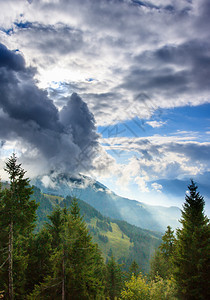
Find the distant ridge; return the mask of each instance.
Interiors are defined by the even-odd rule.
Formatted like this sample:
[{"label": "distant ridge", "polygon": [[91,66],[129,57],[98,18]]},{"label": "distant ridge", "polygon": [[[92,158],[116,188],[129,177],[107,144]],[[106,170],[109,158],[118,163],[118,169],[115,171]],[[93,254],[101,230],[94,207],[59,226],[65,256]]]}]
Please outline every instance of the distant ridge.
[{"label": "distant ridge", "polygon": [[167,226],[169,225],[176,229],[179,225],[178,219],[181,217],[180,209],[174,206],[170,207],[156,206],[151,206],[141,202],[118,196],[99,182],[89,177],[83,175],[73,176],[66,174],[57,174],[52,172],[48,175],[38,176],[31,181],[31,183],[40,188],[42,192],[54,195],[59,195],[63,197],[69,196],[75,196],[91,205],[105,216],[120,220],[124,220],[133,225],[146,229],[164,232]]},{"label": "distant ridge", "polygon": [[[125,221],[115,220],[108,217],[104,217],[103,215],[90,205],[82,200],[78,199],[78,204],[80,208],[80,212],[86,224],[90,234],[92,237],[94,242],[97,243],[102,253],[103,258],[106,262],[113,254],[118,263],[122,264],[124,270],[129,270],[129,267],[133,260],[137,262],[143,272],[149,272],[150,260],[155,250],[160,244],[162,235],[161,233],[139,228],[139,227],[130,224]],[[30,197],[40,204],[37,211],[37,222],[36,231],[39,231],[46,222],[49,222],[48,216],[52,213],[53,209],[58,205],[62,208],[69,208],[73,197],[68,196],[65,198],[54,195],[45,194],[41,193],[40,189],[35,186],[33,188],[34,194]]]}]

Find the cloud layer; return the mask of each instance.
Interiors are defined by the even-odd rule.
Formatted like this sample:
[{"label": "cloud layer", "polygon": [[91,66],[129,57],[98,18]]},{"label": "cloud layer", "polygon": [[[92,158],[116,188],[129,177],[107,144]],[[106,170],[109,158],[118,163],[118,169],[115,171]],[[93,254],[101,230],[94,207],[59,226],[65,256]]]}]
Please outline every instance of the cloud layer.
[{"label": "cloud layer", "polygon": [[[146,136],[144,128],[160,130],[169,124],[168,119],[161,120],[161,113],[166,108],[175,108],[187,106],[196,106],[210,102],[209,94],[210,88],[209,80],[210,76],[210,9],[209,0],[192,1],[184,0],[154,0],[148,1],[126,0],[100,0],[96,1],[68,0],[19,0],[0,0],[1,17],[0,22],[0,88],[1,92],[0,101],[0,150],[17,149],[22,155],[22,160],[27,164],[33,163],[34,171],[54,169],[75,172],[90,172],[94,176],[115,176],[121,185],[129,183],[131,179],[137,183],[141,190],[147,191],[147,181],[165,177],[170,178],[201,173],[209,170],[209,143],[202,141],[187,132],[184,138],[174,132],[166,132],[171,136],[151,136],[140,138],[119,137],[114,139],[99,140],[99,136],[96,132],[96,126],[107,126],[137,120],[142,136]],[[152,189],[161,191],[161,187],[154,184]],[[104,142],[104,148],[99,145]],[[130,131],[131,136],[137,137]],[[206,127],[207,134],[210,129]],[[143,124],[140,119],[145,119]]]},{"label": "cloud layer", "polygon": [[[104,147],[118,160],[127,154],[132,153],[127,164],[118,164],[118,170],[114,165],[112,173],[119,177],[119,182],[121,186],[127,185],[133,181],[137,184],[142,192],[148,192],[147,182],[165,178],[169,179],[180,178],[180,179],[194,177],[209,171],[210,169],[209,155],[210,151],[210,143],[193,141],[193,137],[189,138],[187,132],[186,135],[182,137],[176,136],[170,136],[164,137],[158,136],[152,136],[145,138],[135,138],[117,137],[103,139]],[[154,186],[155,190],[158,186]]]},{"label": "cloud layer", "polygon": [[[4,45],[0,44],[0,88],[1,92],[0,105],[0,139],[3,141],[15,141],[18,149],[22,154],[22,160],[26,162],[37,162],[40,166],[44,162],[42,167],[46,172],[50,169],[65,171],[72,173],[84,170],[88,170],[92,168],[92,161],[95,157],[99,148],[98,141],[99,136],[96,132],[95,121],[85,102],[75,93],[70,96],[66,105],[59,111],[48,97],[46,91],[42,90],[37,87],[33,78],[35,70],[25,67],[25,62],[22,56],[18,52],[8,50]],[[1,142],[2,148],[6,142]]]},{"label": "cloud layer", "polygon": [[[127,0],[119,1],[109,1],[105,0],[93,1],[72,0],[48,1],[44,0],[34,1],[20,1],[18,7],[15,0],[0,1],[2,13],[4,17],[0,23],[2,40],[11,49],[20,49],[24,54],[27,65],[36,66],[38,70],[36,77],[42,87],[52,87],[53,91],[52,96],[58,106],[63,106],[67,93],[79,92],[94,114],[98,125],[116,123],[120,120],[125,120],[135,116],[148,117],[158,108],[175,107],[187,105],[197,105],[209,102],[210,39],[209,26],[209,0],[193,1],[180,0],[142,1]],[[59,82],[59,89],[53,86],[53,81]],[[127,111],[127,107],[136,107]]]}]

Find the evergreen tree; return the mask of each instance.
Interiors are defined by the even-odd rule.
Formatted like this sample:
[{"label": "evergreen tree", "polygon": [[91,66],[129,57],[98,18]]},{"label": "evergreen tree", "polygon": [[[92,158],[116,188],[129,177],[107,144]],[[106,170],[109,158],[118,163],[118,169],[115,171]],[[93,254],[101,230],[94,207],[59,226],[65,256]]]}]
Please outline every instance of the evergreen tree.
[{"label": "evergreen tree", "polygon": [[177,230],[177,240],[175,250],[174,260],[175,270],[174,274],[178,287],[181,299],[189,300],[210,299],[209,288],[210,285],[209,280],[210,269],[209,271],[209,255],[210,251],[209,247],[210,245],[209,240],[210,236],[209,225],[209,221],[204,214],[204,199],[197,191],[197,187],[192,180],[191,183],[188,187],[189,191],[185,198],[185,202],[183,206],[181,222],[182,228]]},{"label": "evergreen tree", "polygon": [[120,295],[121,290],[123,286],[123,281],[122,276],[123,278],[122,272],[120,268],[120,265],[117,263],[112,255],[107,264],[106,269],[106,292],[110,299],[113,300],[116,298],[114,297],[119,297]]},{"label": "evergreen tree", "polygon": [[171,227],[169,226],[168,226],[166,231],[162,238],[162,240],[161,244],[157,250],[156,250],[155,254],[151,260],[150,267],[150,275],[152,279],[155,279],[157,275],[164,279],[169,278],[170,278],[173,271],[172,260],[173,260],[173,256],[175,245],[175,240],[174,233]]},{"label": "evergreen tree", "polygon": [[49,231],[44,226],[41,231],[38,232],[35,236],[31,236],[29,240],[28,259],[28,263],[26,271],[26,276],[27,280],[25,288],[26,294],[30,294],[33,290],[35,285],[40,283],[44,281],[45,278],[51,274],[52,266],[51,257],[53,252],[52,247],[53,242],[53,238]]},{"label": "evergreen tree", "polygon": [[[6,250],[7,244],[8,246],[7,251],[3,251],[3,254],[0,259],[0,266],[3,259],[3,267],[0,280],[0,289],[4,289],[6,296],[10,299],[14,299],[14,296],[21,298],[24,292],[25,276],[24,271],[27,266],[27,256],[26,252],[28,243],[28,239],[35,226],[36,214],[36,210],[38,206],[34,200],[30,200],[30,196],[32,193],[32,189],[29,185],[29,178],[24,178],[26,171],[17,162],[17,158],[14,153],[6,163],[5,170],[9,175],[10,183],[9,187],[4,189],[1,193],[0,210],[1,241],[0,245],[2,249]],[[6,276],[6,267],[8,270],[8,276]],[[4,263],[5,258],[7,263]]]},{"label": "evergreen tree", "polygon": [[161,278],[165,279],[168,277],[169,267],[167,262],[160,250],[159,247],[155,252],[155,253],[150,262],[150,278],[154,280],[155,280],[156,276],[160,276]]},{"label": "evergreen tree", "polygon": [[129,277],[131,278],[133,274],[135,277],[137,277],[140,271],[139,270],[139,266],[136,262],[135,259],[131,264],[129,270]]},{"label": "evergreen tree", "polygon": [[102,295],[104,287],[103,286],[103,280],[104,276],[103,274],[104,266],[102,257],[97,245],[92,243],[92,239],[87,228],[87,227],[80,214],[80,211],[77,200],[76,198],[72,200],[70,208],[70,213],[67,231],[67,235],[69,232],[73,232],[70,237],[70,241],[71,245],[67,250],[70,259],[72,276],[69,276],[67,280],[67,285],[69,288],[69,295],[71,295],[72,299],[88,299],[92,296]]},{"label": "evergreen tree", "polygon": [[167,226],[167,229],[164,235],[163,235],[161,244],[159,248],[160,248],[161,252],[168,262],[170,260],[173,254],[174,249],[174,245],[175,241],[174,232],[170,226]]},{"label": "evergreen tree", "polygon": [[36,286],[33,292],[28,298],[29,299],[80,299],[94,299],[98,296],[103,295],[104,286],[103,285],[103,271],[104,267],[102,258],[97,246],[93,244],[87,228],[80,214],[79,208],[76,199],[73,199],[69,213],[66,208],[61,209],[57,206],[49,218],[51,222],[46,226],[46,230],[50,233],[51,239],[50,270],[42,282]]}]

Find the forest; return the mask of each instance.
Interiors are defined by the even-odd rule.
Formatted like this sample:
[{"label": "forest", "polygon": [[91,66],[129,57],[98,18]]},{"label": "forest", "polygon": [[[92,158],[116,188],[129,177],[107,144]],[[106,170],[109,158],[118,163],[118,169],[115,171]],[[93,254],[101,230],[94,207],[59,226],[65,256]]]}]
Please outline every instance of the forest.
[{"label": "forest", "polygon": [[[210,236],[209,221],[204,211],[205,202],[193,180],[189,184],[182,210],[179,228],[174,231],[169,225],[161,238],[158,233],[146,232],[134,226],[130,228],[126,222],[110,220],[77,199],[69,197],[62,199],[58,197],[54,199],[56,205],[52,206],[49,197],[47,199],[37,188],[30,186],[30,180],[25,176],[26,172],[18,162],[14,153],[7,161],[4,169],[9,175],[9,185],[1,184],[0,191],[0,299],[50,299],[54,300],[59,299],[111,299],[137,299],[166,299],[170,300],[181,299],[187,300],[210,299],[209,285],[209,252],[209,240]],[[127,259],[118,260],[110,247],[104,255],[101,249],[101,245],[107,245],[110,241],[116,227],[123,243],[133,249]],[[142,262],[150,245],[152,254],[149,268]],[[45,197],[45,207],[39,208],[39,202],[41,197]],[[144,245],[135,237],[141,234]],[[138,261],[138,252],[143,254]],[[94,223],[90,220],[95,217]],[[39,201],[35,201],[37,196]],[[85,218],[85,208],[87,213]]]}]

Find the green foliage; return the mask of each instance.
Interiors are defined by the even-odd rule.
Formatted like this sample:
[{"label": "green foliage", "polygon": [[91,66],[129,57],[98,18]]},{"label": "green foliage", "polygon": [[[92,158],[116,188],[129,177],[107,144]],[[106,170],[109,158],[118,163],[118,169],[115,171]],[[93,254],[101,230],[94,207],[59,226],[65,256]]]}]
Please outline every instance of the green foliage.
[{"label": "green foliage", "polygon": [[121,293],[121,298],[119,299],[128,300],[150,300],[150,293],[149,286],[146,281],[146,278],[140,273],[136,278],[134,274],[133,274],[130,280],[125,283],[125,287]]},{"label": "green foliage", "polygon": [[157,249],[155,253],[150,262],[150,275],[151,279],[155,279],[155,277],[159,275],[161,278],[166,279],[171,271],[169,268],[167,261],[163,255],[162,254],[160,250],[161,249]]},{"label": "green foliage", "polygon": [[48,198],[48,196],[44,196],[41,192],[40,189],[34,186],[31,188],[33,189],[33,193],[31,196],[31,200],[35,200],[38,205],[39,205],[37,211],[37,219],[35,231],[38,232],[42,227],[45,222],[47,222],[48,218],[46,217],[53,211],[54,203],[52,203],[51,199]]},{"label": "green foliage", "polygon": [[139,270],[139,266],[136,262],[135,259],[131,264],[129,268],[129,277],[131,278],[133,274],[135,277],[137,277],[140,271]]},{"label": "green foliage", "polygon": [[[123,263],[123,267],[127,272],[133,260],[137,262],[143,272],[149,272],[149,261],[155,249],[160,243],[161,233],[154,232],[136,227],[136,226],[131,225],[124,221],[112,220],[107,217],[105,217],[95,209],[85,202],[77,199],[81,215],[86,222],[88,226],[89,231],[93,238],[93,241],[98,244],[103,254],[105,261],[109,256],[108,254],[110,247],[115,257],[118,262]],[[38,220],[37,225],[40,230],[42,224],[47,221],[47,217],[55,206],[55,202],[54,199],[59,196],[46,195],[44,197],[40,192],[40,190],[34,187],[36,194],[36,198],[40,205],[38,209]],[[64,199],[59,198],[59,207],[68,207],[71,205],[73,198],[69,196]]]},{"label": "green foliage", "polygon": [[150,299],[153,300],[157,300],[155,299],[162,300],[177,300],[179,299],[175,296],[177,292],[176,288],[176,284],[173,278],[169,279],[164,279],[158,276],[156,276],[155,280],[151,281],[150,286]]},{"label": "green foliage", "polygon": [[112,233],[112,225],[111,227],[110,223],[106,222],[105,220],[103,221],[97,220],[96,222],[96,226],[100,228],[101,230],[106,231],[111,231]]},{"label": "green foliage", "polygon": [[[91,219],[96,217],[97,219],[102,220],[106,219],[103,215],[91,206],[85,202],[79,199],[77,199],[80,210],[80,213],[83,217],[85,221],[89,222],[90,220]],[[71,204],[73,198],[69,196],[67,196],[60,204],[61,207],[69,207]]]},{"label": "green foliage", "polygon": [[170,226],[167,226],[167,229],[163,237],[162,238],[162,242],[159,248],[160,248],[161,252],[166,259],[167,260],[169,261],[173,254],[174,250],[174,245],[175,241],[174,232]]},{"label": "green foliage", "polygon": [[120,293],[123,286],[123,275],[120,266],[115,260],[113,256],[111,256],[106,266],[106,293],[108,297],[112,300],[116,299],[114,298],[120,296]]},{"label": "green foliage", "polygon": [[[210,299],[209,288],[209,279],[210,267],[209,260],[210,246],[209,241],[210,237],[209,222],[208,218],[204,214],[204,199],[197,191],[197,187],[192,180],[188,188],[189,188],[189,192],[185,198],[185,202],[183,206],[182,216],[181,220],[182,228],[177,230],[177,235],[175,240],[173,232],[169,226],[166,232],[162,239],[162,243],[151,261],[151,269],[150,274],[152,279],[155,279],[152,289],[156,292],[156,288],[159,292],[161,296],[166,293],[160,290],[165,288],[165,283],[169,287],[170,297],[174,297],[175,293],[179,299],[189,300],[206,299]],[[157,274],[160,276],[158,282],[156,279]],[[158,299],[163,299],[157,295]],[[175,285],[173,284],[175,279]]]},{"label": "green foliage", "polygon": [[155,279],[157,275],[164,279],[170,278],[172,274],[173,268],[172,263],[175,245],[175,240],[174,233],[171,228],[172,227],[168,226],[166,231],[162,238],[162,242],[158,249],[156,251],[150,262],[150,275],[152,279]]},{"label": "green foliage", "polygon": [[164,279],[158,276],[156,276],[155,280],[150,281],[152,282],[147,282],[147,278],[140,273],[137,277],[133,274],[130,280],[125,283],[125,287],[121,293],[121,298],[119,299],[130,300],[148,300],[176,300],[177,298],[175,297],[176,291],[176,284],[172,277],[172,279]]},{"label": "green foliage", "polygon": [[1,229],[0,236],[0,249],[1,253],[0,258],[0,264],[1,268],[0,275],[0,290],[5,290],[5,297],[7,297],[10,292],[10,298],[21,299],[23,293],[24,293],[26,282],[26,270],[28,263],[29,255],[28,257],[29,239],[35,226],[36,214],[36,210],[38,206],[35,201],[30,199],[32,193],[32,189],[29,185],[29,179],[24,177],[26,172],[17,161],[17,157],[13,154],[6,163],[5,170],[9,174],[10,183],[0,193],[0,225]]},{"label": "green foliage", "polygon": [[[40,299],[60,299],[63,292],[65,295],[66,299],[88,299],[95,298],[103,294],[104,287],[103,282],[104,266],[100,251],[98,249],[97,245],[93,244],[87,228],[80,215],[80,211],[76,199],[74,199],[68,212],[66,208],[62,209],[57,206],[49,217],[50,223],[46,224],[44,230],[37,234],[38,238],[41,234],[45,239],[47,233],[49,238],[50,246],[48,246],[49,251],[48,270],[43,270],[46,275],[44,278],[40,279],[40,284],[36,285],[33,291],[27,299],[36,299],[37,296]],[[43,251],[45,250],[41,248],[41,252],[37,252],[37,259],[41,253],[41,255],[44,260]],[[44,267],[42,263],[41,268]]]},{"label": "green foliage", "polygon": [[46,277],[50,274],[52,267],[52,263],[50,259],[53,253],[52,245],[53,243],[53,238],[50,232],[44,227],[39,233],[34,236],[32,236],[29,242],[28,256],[29,256],[28,262],[28,266],[26,271],[27,283],[26,288],[26,292],[29,293],[33,290],[35,285],[41,282],[43,282]]},{"label": "green foliage", "polygon": [[141,270],[145,273],[149,271],[150,261],[151,257],[155,250],[160,244],[161,238],[161,233],[156,232],[152,232],[152,231],[139,228],[124,221],[122,221],[116,220],[115,222],[119,227],[123,234],[129,237],[132,244],[132,245],[129,250],[129,254],[127,255],[125,265],[126,263],[126,269],[128,272],[129,267],[133,260],[135,260],[139,266]]},{"label": "green foliage", "polygon": [[98,238],[104,243],[108,243],[109,240],[107,236],[105,235],[98,234]]},{"label": "green foliage", "polygon": [[13,222],[15,232],[23,234],[28,234],[33,230],[35,226],[36,214],[36,210],[38,207],[34,200],[29,199],[33,192],[29,184],[30,183],[28,178],[24,178],[26,171],[24,171],[20,164],[17,164],[17,157],[13,154],[6,163],[5,170],[9,175],[10,183],[9,187],[4,189],[0,205],[0,214],[4,217],[2,221],[3,226],[8,226],[12,220]]},{"label": "green foliage", "polygon": [[204,214],[204,199],[197,191],[197,187],[192,180],[191,183],[188,187],[189,189],[189,193],[185,198],[185,202],[183,206],[182,216],[181,220],[182,228],[177,230],[177,239],[174,257],[174,274],[178,287],[180,299],[192,300],[205,299],[210,299],[209,289],[210,283],[209,281],[210,267],[209,261],[210,245],[209,241],[210,237],[209,221]]}]

